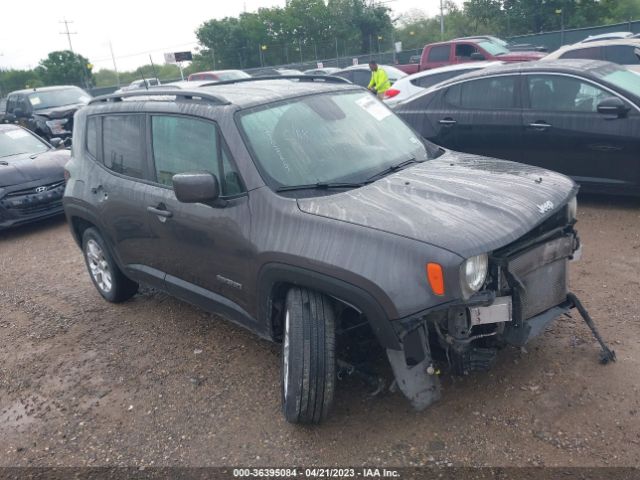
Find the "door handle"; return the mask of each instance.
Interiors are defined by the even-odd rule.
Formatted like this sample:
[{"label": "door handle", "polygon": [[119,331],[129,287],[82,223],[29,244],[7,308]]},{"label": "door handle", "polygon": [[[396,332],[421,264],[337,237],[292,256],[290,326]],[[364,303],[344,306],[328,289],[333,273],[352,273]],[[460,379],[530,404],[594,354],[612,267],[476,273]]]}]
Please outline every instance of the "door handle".
[{"label": "door handle", "polygon": [[530,122],[529,127],[534,128],[540,130],[545,130],[551,127],[551,125],[543,121],[537,121],[532,123],[531,124]]},{"label": "door handle", "polygon": [[439,124],[446,126],[452,126],[458,123],[457,122],[457,121],[453,119],[449,118],[446,118],[439,120]]},{"label": "door handle", "polygon": [[159,217],[168,218],[172,217],[173,213],[167,210],[161,208],[157,208],[152,206],[147,206],[147,211],[152,214],[159,216]]}]

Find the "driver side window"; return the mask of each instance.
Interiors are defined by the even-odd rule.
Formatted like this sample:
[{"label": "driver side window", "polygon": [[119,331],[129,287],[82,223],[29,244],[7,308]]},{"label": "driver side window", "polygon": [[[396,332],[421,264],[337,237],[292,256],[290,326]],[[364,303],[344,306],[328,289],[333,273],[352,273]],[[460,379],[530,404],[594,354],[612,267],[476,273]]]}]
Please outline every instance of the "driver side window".
[{"label": "driver side window", "polygon": [[217,176],[220,186],[222,196],[231,196],[243,193],[244,189],[239,175],[231,161],[229,154],[216,125],[212,122],[191,118],[175,116],[159,116],[152,116],[152,137],[153,153],[157,182],[168,187],[172,187],[172,178],[174,174],[198,171],[207,171]]}]

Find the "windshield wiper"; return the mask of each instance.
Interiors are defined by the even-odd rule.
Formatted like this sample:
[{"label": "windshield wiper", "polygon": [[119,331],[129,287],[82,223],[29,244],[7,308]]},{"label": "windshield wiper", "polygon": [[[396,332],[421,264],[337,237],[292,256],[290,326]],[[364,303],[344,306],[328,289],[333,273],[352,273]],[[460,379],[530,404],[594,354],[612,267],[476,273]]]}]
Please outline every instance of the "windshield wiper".
[{"label": "windshield wiper", "polygon": [[381,178],[387,175],[395,172],[410,164],[415,163],[420,163],[423,161],[418,161],[415,157],[411,157],[399,163],[390,166],[384,170],[373,175],[365,180],[365,183],[369,183]]},{"label": "windshield wiper", "polygon": [[346,182],[318,182],[314,184],[292,185],[283,186],[276,189],[276,192],[282,192],[299,190],[314,189],[336,189],[357,188],[361,187],[365,185],[364,183]]}]

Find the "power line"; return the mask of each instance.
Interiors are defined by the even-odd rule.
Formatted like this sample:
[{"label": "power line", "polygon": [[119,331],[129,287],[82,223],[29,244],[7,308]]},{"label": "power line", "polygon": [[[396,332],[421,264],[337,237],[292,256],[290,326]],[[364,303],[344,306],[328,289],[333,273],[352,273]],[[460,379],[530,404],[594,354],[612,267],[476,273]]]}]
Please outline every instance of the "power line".
[{"label": "power line", "polygon": [[67,21],[66,18],[62,19],[64,20],[57,23],[61,23],[65,25],[65,30],[64,32],[60,32],[61,35],[66,35],[68,39],[69,44],[69,48],[73,53],[73,49],[71,39],[71,35],[74,35],[78,33],[76,32],[70,32],[69,29],[69,24],[74,22],[72,21]]}]

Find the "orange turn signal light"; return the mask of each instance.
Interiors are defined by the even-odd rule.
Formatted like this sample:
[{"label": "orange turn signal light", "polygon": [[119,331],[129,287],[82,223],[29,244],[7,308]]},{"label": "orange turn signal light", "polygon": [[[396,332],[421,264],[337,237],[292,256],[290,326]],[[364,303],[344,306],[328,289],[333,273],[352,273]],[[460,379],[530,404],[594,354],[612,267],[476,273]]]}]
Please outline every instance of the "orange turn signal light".
[{"label": "orange turn signal light", "polygon": [[434,294],[440,296],[444,295],[445,291],[444,284],[444,279],[442,267],[440,264],[434,263],[427,263],[427,275],[429,283]]}]

